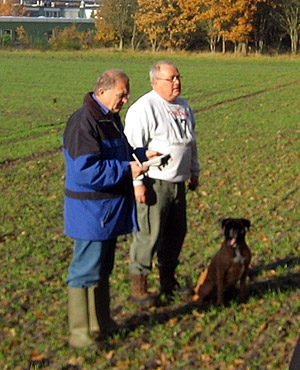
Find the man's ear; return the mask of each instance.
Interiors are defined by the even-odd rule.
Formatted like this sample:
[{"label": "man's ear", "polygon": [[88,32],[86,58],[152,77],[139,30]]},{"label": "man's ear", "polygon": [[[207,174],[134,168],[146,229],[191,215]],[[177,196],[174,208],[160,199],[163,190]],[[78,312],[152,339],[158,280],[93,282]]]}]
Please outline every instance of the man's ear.
[{"label": "man's ear", "polygon": [[101,87],[98,91],[98,92],[96,96],[101,96],[106,92],[104,91],[107,91],[102,88]]}]

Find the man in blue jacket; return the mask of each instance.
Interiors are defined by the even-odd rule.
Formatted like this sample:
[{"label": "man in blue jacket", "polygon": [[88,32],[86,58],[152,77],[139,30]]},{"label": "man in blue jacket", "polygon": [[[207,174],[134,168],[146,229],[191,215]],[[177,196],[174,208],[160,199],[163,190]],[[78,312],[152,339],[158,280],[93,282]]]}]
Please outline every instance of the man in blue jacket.
[{"label": "man in blue jacket", "polygon": [[[128,102],[129,92],[129,80],[126,74],[119,70],[108,70],[98,78],[93,92],[89,93],[85,96],[83,106],[70,117],[67,123],[63,137],[63,144],[66,166],[64,217],[65,225],[65,233],[74,239],[74,255],[69,267],[68,281],[68,313],[70,333],[69,345],[78,348],[92,345],[95,341],[90,337],[91,333],[100,331],[102,335],[107,335],[116,325],[110,317],[109,276],[113,268],[116,240],[119,235],[130,233],[138,229],[132,179],[147,171],[147,167],[142,166],[132,159],[133,151],[124,135],[119,113],[124,103]],[[140,148],[134,151],[141,162],[154,157],[160,153]]]}]

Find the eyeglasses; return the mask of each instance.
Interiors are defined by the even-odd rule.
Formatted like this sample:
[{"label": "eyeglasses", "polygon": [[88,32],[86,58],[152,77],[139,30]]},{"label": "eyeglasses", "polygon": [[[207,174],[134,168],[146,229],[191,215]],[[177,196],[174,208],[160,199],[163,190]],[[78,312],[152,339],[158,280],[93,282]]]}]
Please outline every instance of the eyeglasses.
[{"label": "eyeglasses", "polygon": [[118,94],[115,96],[119,99],[129,99],[130,95],[129,93],[125,94]]},{"label": "eyeglasses", "polygon": [[182,77],[183,76],[177,75],[179,76],[174,76],[168,79],[160,78],[155,78],[158,80],[169,81],[167,82],[175,83],[177,79],[179,81],[180,81]]}]

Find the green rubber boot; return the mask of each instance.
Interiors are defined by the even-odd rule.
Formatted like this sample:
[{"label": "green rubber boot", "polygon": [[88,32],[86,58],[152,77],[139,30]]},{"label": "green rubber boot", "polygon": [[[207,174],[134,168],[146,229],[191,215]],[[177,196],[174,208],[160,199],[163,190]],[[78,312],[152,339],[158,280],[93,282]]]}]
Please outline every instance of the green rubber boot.
[{"label": "green rubber boot", "polygon": [[[100,338],[110,335],[117,331],[118,327],[117,323],[111,318],[110,313],[110,302],[109,281],[109,277],[105,278],[102,278],[94,289],[95,311],[100,331]],[[94,314],[92,315],[90,314],[91,318]]]},{"label": "green rubber boot", "polygon": [[95,343],[89,335],[89,324],[88,301],[88,296],[86,288],[78,288],[68,287],[68,317],[70,334],[69,341],[69,346],[76,348],[89,347]]},{"label": "green rubber boot", "polygon": [[91,334],[94,333],[98,334],[100,333],[100,329],[96,312],[95,295],[95,289],[96,289],[98,285],[95,285],[88,288],[88,305],[89,325],[89,331]]}]

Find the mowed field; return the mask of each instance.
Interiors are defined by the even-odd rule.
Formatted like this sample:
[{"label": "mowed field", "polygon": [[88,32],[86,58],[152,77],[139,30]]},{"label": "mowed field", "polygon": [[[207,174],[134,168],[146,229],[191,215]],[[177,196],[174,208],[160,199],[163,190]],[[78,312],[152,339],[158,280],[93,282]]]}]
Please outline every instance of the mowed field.
[{"label": "mowed field", "polygon": [[[227,57],[205,55],[132,53],[102,52],[0,52],[0,186],[1,190],[0,257],[0,369],[155,369],[286,370],[300,331],[299,182],[300,64],[300,58]],[[248,217],[252,225],[246,239],[252,251],[251,274],[247,287],[248,301],[241,305],[235,297],[219,308],[210,303],[197,307],[188,302],[184,293],[177,295],[173,303],[145,310],[129,302],[128,258],[130,235],[119,239],[114,270],[111,277],[112,315],[121,324],[126,324],[127,329],[102,343],[99,352],[68,349],[66,278],[68,264],[72,256],[72,241],[63,234],[64,162],[61,147],[61,138],[66,120],[73,111],[81,106],[85,93],[92,90],[96,79],[107,68],[121,68],[131,77],[131,95],[129,104],[150,89],[148,70],[152,63],[161,59],[171,59],[177,64],[182,75],[182,96],[188,100],[196,115],[199,158],[202,166],[199,190],[187,193],[188,211],[188,229],[178,269],[178,280],[186,290],[195,283],[199,273],[206,266],[222,242],[222,232],[218,220],[225,217]],[[154,265],[149,284],[154,293],[158,288],[157,269]]]}]

